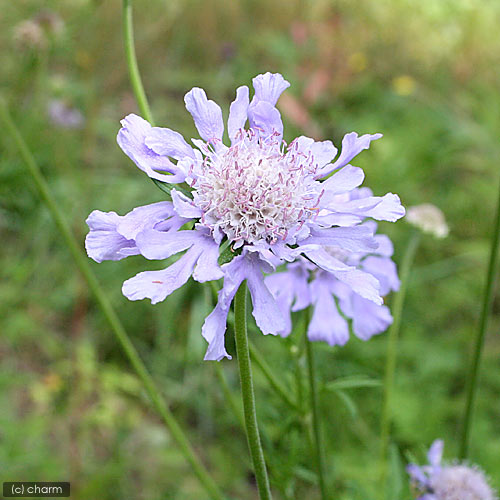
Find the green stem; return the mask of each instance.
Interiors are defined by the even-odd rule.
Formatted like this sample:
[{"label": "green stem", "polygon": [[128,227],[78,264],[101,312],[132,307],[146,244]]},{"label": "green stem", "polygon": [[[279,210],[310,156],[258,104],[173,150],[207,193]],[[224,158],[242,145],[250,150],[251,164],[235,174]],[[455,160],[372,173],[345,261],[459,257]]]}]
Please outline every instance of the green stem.
[{"label": "green stem", "polygon": [[[249,348],[252,359],[267,379],[270,385],[289,407],[295,411],[301,411],[299,405],[289,396],[287,388],[281,383],[269,365],[265,360],[264,357],[251,341],[249,339]],[[210,282],[212,293],[212,297],[215,304],[217,301],[217,296],[218,292],[214,281]],[[234,327],[234,321],[231,321],[228,317],[228,324]]]},{"label": "green stem", "polygon": [[466,406],[461,439],[460,456],[461,460],[467,458],[470,439],[470,430],[472,422],[475,402],[478,386],[478,377],[484,342],[489,320],[489,315],[492,306],[494,286],[498,267],[498,254],[500,234],[500,188],[499,190],[494,230],[492,235],[490,256],[484,293],[479,326],[476,336],[474,349],[467,379],[468,383]]},{"label": "green stem", "polygon": [[234,397],[229,386],[222,367],[220,362],[215,362],[215,371],[225,398],[239,423],[242,429],[245,429],[245,423],[244,419],[243,414]]},{"label": "green stem", "polygon": [[255,346],[250,341],[249,343],[250,354],[253,360],[267,379],[270,385],[289,407],[295,411],[300,412],[301,410],[298,405],[289,395],[286,389],[277,378],[267,362]]},{"label": "green stem", "polygon": [[380,455],[382,467],[382,482],[383,486],[381,492],[385,491],[385,485],[387,469],[387,457],[391,423],[392,417],[392,400],[396,367],[398,346],[398,341],[404,302],[411,268],[420,240],[420,232],[414,231],[411,236],[403,258],[400,270],[400,288],[394,299],[393,311],[393,322],[389,330],[388,337],[386,360],[382,415],[381,422],[381,436]]},{"label": "green stem", "polygon": [[132,6],[132,0],[123,0],[123,31],[127,64],[132,87],[139,109],[144,118],[152,125],[154,125],[154,121],[144,89],[138,67],[135,49],[133,29]]},{"label": "green stem", "polygon": [[202,464],[196,456],[183,431],[163,400],[152,378],[123,327],[120,320],[90,267],[87,257],[83,253],[79,244],[72,233],[45,180],[32,154],[18,130],[11,117],[3,100],[0,97],[0,121],[4,123],[4,128],[10,134],[18,149],[34,182],[40,197],[47,207],[56,225],[76,264],[86,281],[90,290],[93,294],[97,303],[136,373],[142,382],[147,393],[153,405],[163,420],[187,461],[211,498],[218,500],[223,498],[218,488]]},{"label": "green stem", "polygon": [[245,281],[240,286],[235,296],[234,302],[235,318],[235,334],[236,348],[240,377],[246,433],[251,456],[260,497],[261,500],[269,500],[272,498],[270,488],[258,427],[255,404],[255,399],[247,332],[246,303],[247,287]]},{"label": "green stem", "polygon": [[314,449],[316,461],[317,471],[322,500],[328,500],[328,495],[325,481],[324,468],[324,455],[321,437],[320,419],[318,399],[316,384],[313,347],[312,342],[307,339],[307,326],[310,321],[306,321],[305,337],[307,365],[308,365],[308,375],[310,391],[310,400],[312,411],[312,423],[314,438]]}]

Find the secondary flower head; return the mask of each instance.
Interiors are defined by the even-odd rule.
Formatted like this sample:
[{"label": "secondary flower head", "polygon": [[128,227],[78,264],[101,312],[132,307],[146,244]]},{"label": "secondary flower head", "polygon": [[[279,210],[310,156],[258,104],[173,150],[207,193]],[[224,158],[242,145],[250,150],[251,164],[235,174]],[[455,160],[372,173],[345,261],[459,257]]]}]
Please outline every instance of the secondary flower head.
[{"label": "secondary flower head", "polygon": [[[313,341],[324,341],[331,345],[343,345],[349,340],[349,323],[351,323],[353,333],[362,340],[369,340],[373,335],[383,333],[392,322],[392,317],[387,306],[365,298],[357,292],[358,282],[347,283],[334,274],[317,267],[308,260],[302,257],[286,267],[285,271],[275,273],[267,277],[265,281],[276,300],[286,320],[286,328],[280,333],[284,336],[290,335],[292,329],[291,312],[301,310],[311,306],[312,314],[307,333],[309,339]],[[367,248],[363,251],[351,252],[339,247],[332,240],[331,245],[325,246],[325,252],[359,271],[358,279],[369,275],[378,280],[380,295],[384,296],[390,292],[399,290],[399,281],[396,266],[391,259],[393,247],[389,238],[384,235],[374,235],[374,248]],[[366,221],[360,226],[369,234],[375,233],[377,224],[372,221]],[[367,188],[351,191],[350,196],[354,198]],[[350,271],[350,275],[354,278],[354,272]]]},{"label": "secondary flower head", "polygon": [[[230,145],[223,144],[224,125],[221,108],[207,97],[203,89],[195,88],[185,95],[186,108],[192,115],[201,139],[192,139],[192,148],[179,133],[170,129],[154,127],[136,115],[127,116],[118,135],[118,143],[126,154],[150,177],[164,184],[173,200],[137,208],[125,216],[94,211],[87,220],[91,230],[86,241],[88,255],[97,261],[121,259],[129,255],[141,254],[148,259],[165,259],[184,250],[186,254],[164,270],[143,272],[125,282],[122,291],[131,300],[148,298],[154,303],[161,301],[191,277],[200,282],[224,279],[217,306],[205,321],[202,332],[209,345],[205,359],[219,360],[228,355],[224,347],[224,336],[227,317],[232,300],[241,282],[247,280],[253,304],[253,314],[260,329],[266,334],[284,334],[288,324],[264,280],[264,273],[271,273],[278,265],[307,259],[314,268],[333,276],[366,300],[382,305],[380,284],[375,274],[363,271],[359,265],[350,263],[349,254],[371,252],[379,246],[373,234],[374,226],[360,223],[367,218],[394,221],[405,215],[399,199],[394,193],[375,198],[368,190],[357,190],[364,178],[363,171],[348,163],[381,134],[359,136],[353,132],[344,137],[340,154],[330,141],[317,142],[302,135],[288,144],[283,139],[283,127],[276,103],[289,84],[281,75],[266,73],[253,79],[255,93],[250,101],[248,86],[239,87],[230,108],[227,129]],[[221,247],[230,258],[220,259]],[[337,250],[332,253],[326,249],[332,246]]]},{"label": "secondary flower head", "polygon": [[406,220],[424,232],[429,233],[438,238],[443,238],[447,236],[449,232],[449,229],[442,211],[434,205],[430,204],[422,204],[420,205],[408,207]]},{"label": "secondary flower head", "polygon": [[407,469],[413,485],[420,495],[416,500],[498,500],[490,486],[483,472],[477,467],[464,464],[441,464],[444,444],[442,440],[437,440],[432,445],[428,453],[429,466],[418,466],[414,464],[410,464]]}]

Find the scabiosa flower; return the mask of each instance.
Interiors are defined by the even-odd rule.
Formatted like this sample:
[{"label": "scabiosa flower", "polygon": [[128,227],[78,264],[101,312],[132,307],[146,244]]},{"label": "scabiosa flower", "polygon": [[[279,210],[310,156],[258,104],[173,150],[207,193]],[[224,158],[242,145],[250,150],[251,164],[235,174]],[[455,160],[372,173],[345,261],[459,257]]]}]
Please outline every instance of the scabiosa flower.
[{"label": "scabiosa flower", "polygon": [[429,465],[421,466],[410,464],[407,469],[414,487],[420,495],[416,500],[498,500],[490,486],[483,472],[477,467],[464,464],[441,464],[444,444],[442,440],[436,440],[429,449],[428,456]]},{"label": "scabiosa flower", "polygon": [[408,207],[406,221],[417,227],[423,232],[431,234],[437,238],[444,238],[448,235],[449,229],[442,211],[434,205],[428,203],[415,206]]},{"label": "scabiosa flower", "polygon": [[89,256],[99,262],[106,259],[118,260],[129,255],[141,254],[144,258],[161,260],[186,250],[176,262],[163,270],[143,272],[124,282],[122,293],[131,300],[150,299],[153,304],[162,301],[191,277],[200,282],[224,279],[215,308],[205,321],[201,332],[209,344],[205,359],[218,360],[229,356],[223,344],[227,317],[232,300],[241,283],[246,279],[252,300],[255,321],[264,334],[279,334],[287,329],[286,320],[264,280],[264,273],[272,273],[277,265],[305,258],[314,266],[351,288],[361,297],[378,305],[382,304],[380,284],[375,275],[324,249],[329,245],[347,254],[374,251],[378,246],[372,226],[360,223],[367,218],[395,221],[405,214],[397,195],[391,193],[379,198],[364,190],[357,191],[357,196],[350,195],[364,180],[364,172],[348,163],[381,134],[359,136],[353,132],[344,137],[340,154],[330,141],[317,142],[302,135],[288,144],[283,139],[283,126],[276,102],[289,83],[279,74],[266,73],[253,79],[255,94],[250,102],[248,86],[239,87],[230,109],[227,127],[230,146],[223,144],[224,125],[221,108],[207,97],[202,89],[194,88],[184,96],[186,107],[192,116],[201,139],[192,139],[193,149],[179,133],[167,128],[152,127],[147,121],[135,115],[126,116],[118,136],[118,143],[126,154],[151,178],[170,186],[171,201],[140,207],[123,217],[116,214],[94,211],[87,221],[91,230],[85,242]]},{"label": "scabiosa flower", "polygon": [[[348,320],[351,320],[353,333],[362,340],[368,340],[374,335],[385,331],[392,322],[392,317],[388,308],[384,305],[364,297],[357,285],[355,272],[349,271],[349,280],[314,265],[304,257],[300,257],[295,262],[288,264],[285,271],[272,274],[265,279],[266,284],[275,298],[286,320],[286,328],[280,333],[285,337],[292,332],[291,311],[299,311],[312,305],[312,314],[307,333],[309,339],[313,341],[324,341],[331,345],[343,345],[349,340],[349,327]],[[342,247],[333,239],[325,243],[324,251],[354,269],[358,270],[358,277],[364,273],[376,278],[380,284],[379,292],[382,296],[399,289],[399,282],[396,266],[391,259],[393,247],[389,238],[384,235],[374,235],[372,248],[368,247],[361,251],[355,248],[348,249],[344,243]],[[354,189],[348,196],[351,200],[372,195],[368,188]],[[375,233],[377,226],[374,221],[367,221],[356,227],[370,235]]]}]

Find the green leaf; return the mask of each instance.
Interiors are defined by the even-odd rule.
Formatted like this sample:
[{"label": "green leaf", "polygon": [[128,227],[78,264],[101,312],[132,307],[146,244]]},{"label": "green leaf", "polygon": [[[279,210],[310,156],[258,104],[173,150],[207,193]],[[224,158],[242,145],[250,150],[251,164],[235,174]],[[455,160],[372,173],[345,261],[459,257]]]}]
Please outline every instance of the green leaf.
[{"label": "green leaf", "polygon": [[172,185],[172,184],[157,180],[152,178],[153,183],[161,190],[168,195],[169,199],[171,199],[171,193],[172,189],[176,189],[176,190],[181,192],[187,196],[191,198],[190,192],[182,187],[178,184],[176,184]]},{"label": "green leaf", "polygon": [[356,404],[352,398],[346,393],[340,390],[334,390],[333,392],[335,393],[344,404],[350,414],[351,418],[355,419],[358,415],[358,409]]},{"label": "green leaf", "polygon": [[399,500],[406,497],[403,493],[405,487],[408,483],[404,465],[398,448],[393,442],[389,449],[389,467],[388,490],[388,500]]},{"label": "green leaf", "polygon": [[363,376],[362,377],[356,376],[352,376],[350,377],[340,378],[334,381],[326,383],[324,389],[331,391],[362,388],[373,387],[378,387],[382,385],[382,382],[378,379],[371,378]]}]

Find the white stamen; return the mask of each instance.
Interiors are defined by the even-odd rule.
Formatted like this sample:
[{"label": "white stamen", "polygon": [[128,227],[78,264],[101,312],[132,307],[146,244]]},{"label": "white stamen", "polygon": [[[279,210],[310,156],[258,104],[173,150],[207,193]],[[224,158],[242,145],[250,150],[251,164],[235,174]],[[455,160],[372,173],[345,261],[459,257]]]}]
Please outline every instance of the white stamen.
[{"label": "white stamen", "polygon": [[[293,141],[288,147],[274,138],[263,140],[251,129],[242,134],[241,141],[229,148],[209,155],[203,163],[197,190],[193,193],[196,204],[205,211],[203,222],[213,230],[221,229],[231,241],[245,240],[249,244],[263,239],[269,243],[286,238],[289,230],[294,226],[299,226],[316,215],[318,207],[310,205],[321,198],[321,184],[314,180],[314,172],[294,150],[298,144]],[[306,158],[308,164],[311,158]]]}]

